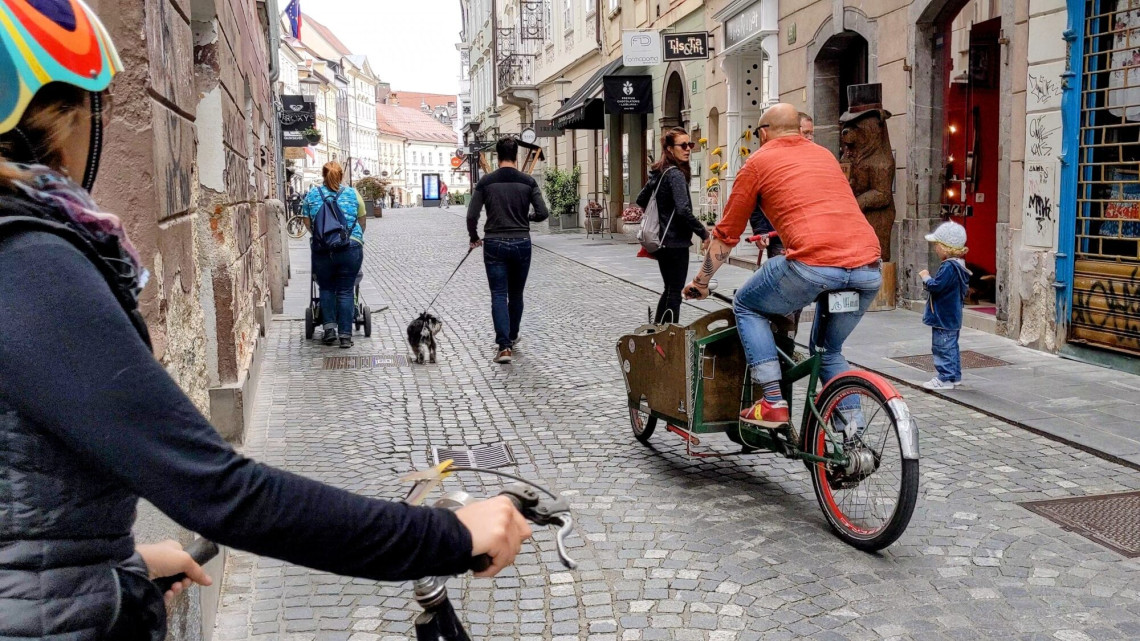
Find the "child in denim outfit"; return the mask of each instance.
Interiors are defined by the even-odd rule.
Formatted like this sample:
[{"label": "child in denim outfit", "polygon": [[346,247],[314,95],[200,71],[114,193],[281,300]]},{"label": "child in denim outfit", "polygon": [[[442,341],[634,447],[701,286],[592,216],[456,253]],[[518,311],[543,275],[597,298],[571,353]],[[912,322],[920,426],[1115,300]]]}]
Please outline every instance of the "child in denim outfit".
[{"label": "child in denim outfit", "polygon": [[970,273],[961,257],[967,253],[965,228],[957,223],[949,221],[941,224],[933,233],[926,235],[926,240],[932,244],[935,252],[942,262],[935,276],[931,276],[928,270],[921,270],[920,275],[925,289],[929,291],[929,299],[924,312],[923,322],[932,328],[932,353],[937,375],[922,385],[926,389],[935,390],[953,389],[962,382],[959,346],[959,336],[962,323],[962,310],[967,295]]}]

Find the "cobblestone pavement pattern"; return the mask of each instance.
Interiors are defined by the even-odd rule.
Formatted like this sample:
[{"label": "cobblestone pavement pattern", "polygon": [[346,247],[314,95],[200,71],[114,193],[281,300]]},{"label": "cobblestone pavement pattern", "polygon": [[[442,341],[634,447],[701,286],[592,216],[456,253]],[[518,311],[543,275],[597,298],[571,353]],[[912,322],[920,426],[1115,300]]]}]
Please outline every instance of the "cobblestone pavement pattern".
[{"label": "cobblestone pavement pattern", "polygon": [[[660,429],[650,449],[632,439],[614,348],[618,336],[640,324],[656,295],[544,251],[535,250],[518,358],[513,366],[494,366],[489,301],[480,255],[465,265],[436,305],[445,322],[439,365],[322,372],[321,357],[346,353],[303,340],[301,322],[274,321],[247,453],[257,459],[367,495],[398,499],[397,475],[426,466],[430,446],[508,441],[520,463],[515,471],[571,495],[579,529],[571,550],[581,569],[566,573],[556,561],[551,534],[542,530],[518,558],[518,566],[495,579],[453,579],[452,595],[474,638],[676,640],[819,639],[1119,639],[1140,637],[1140,563],[1119,556],[1024,510],[1016,501],[1140,489],[1140,474],[927,395],[911,391],[907,400],[921,424],[922,486],[913,522],[900,541],[877,556],[858,552],[830,534],[802,464],[769,456],[689,461],[678,438]],[[413,638],[412,621],[417,612],[409,587],[334,576],[232,551],[215,639],[368,640]],[[406,353],[400,335],[460,259],[467,243],[460,219],[422,210],[393,210],[369,225],[365,274],[392,301],[392,309],[375,317],[373,339],[358,338],[352,354]],[[450,479],[445,486],[486,496],[495,484]]]}]

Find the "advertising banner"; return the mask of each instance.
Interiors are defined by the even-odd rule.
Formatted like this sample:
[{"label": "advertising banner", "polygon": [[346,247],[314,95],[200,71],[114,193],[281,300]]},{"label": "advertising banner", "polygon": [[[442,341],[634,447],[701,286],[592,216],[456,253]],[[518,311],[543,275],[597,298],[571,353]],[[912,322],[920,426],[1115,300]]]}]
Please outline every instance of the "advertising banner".
[{"label": "advertising banner", "polygon": [[653,114],[652,76],[607,76],[603,78],[604,92],[605,112],[611,114]]}]

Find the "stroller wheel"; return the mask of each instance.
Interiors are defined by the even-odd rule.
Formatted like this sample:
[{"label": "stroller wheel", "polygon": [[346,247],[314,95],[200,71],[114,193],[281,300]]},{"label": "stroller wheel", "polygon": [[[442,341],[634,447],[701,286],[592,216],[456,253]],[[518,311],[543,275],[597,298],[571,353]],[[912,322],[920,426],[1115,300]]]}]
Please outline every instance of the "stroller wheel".
[{"label": "stroller wheel", "polygon": [[363,305],[363,329],[365,337],[370,337],[372,332],[371,311],[367,305]]},{"label": "stroller wheel", "polygon": [[305,339],[312,339],[314,334],[315,325],[312,308],[308,307],[305,311]]}]

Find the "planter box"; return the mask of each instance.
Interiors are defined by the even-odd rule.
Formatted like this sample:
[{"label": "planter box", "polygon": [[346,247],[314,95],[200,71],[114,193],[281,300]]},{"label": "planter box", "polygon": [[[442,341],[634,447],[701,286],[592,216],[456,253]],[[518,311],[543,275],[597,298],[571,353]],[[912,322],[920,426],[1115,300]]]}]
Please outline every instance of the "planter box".
[{"label": "planter box", "polygon": [[586,228],[588,232],[592,234],[602,232],[602,219],[598,216],[587,216],[586,221]]},{"label": "planter box", "polygon": [[578,213],[567,215],[561,215],[557,218],[560,218],[559,224],[561,229],[571,229],[579,227],[578,218]]},{"label": "planter box", "polygon": [[378,217],[376,210],[377,210],[376,205],[374,201],[365,201],[365,213],[367,217]]}]

